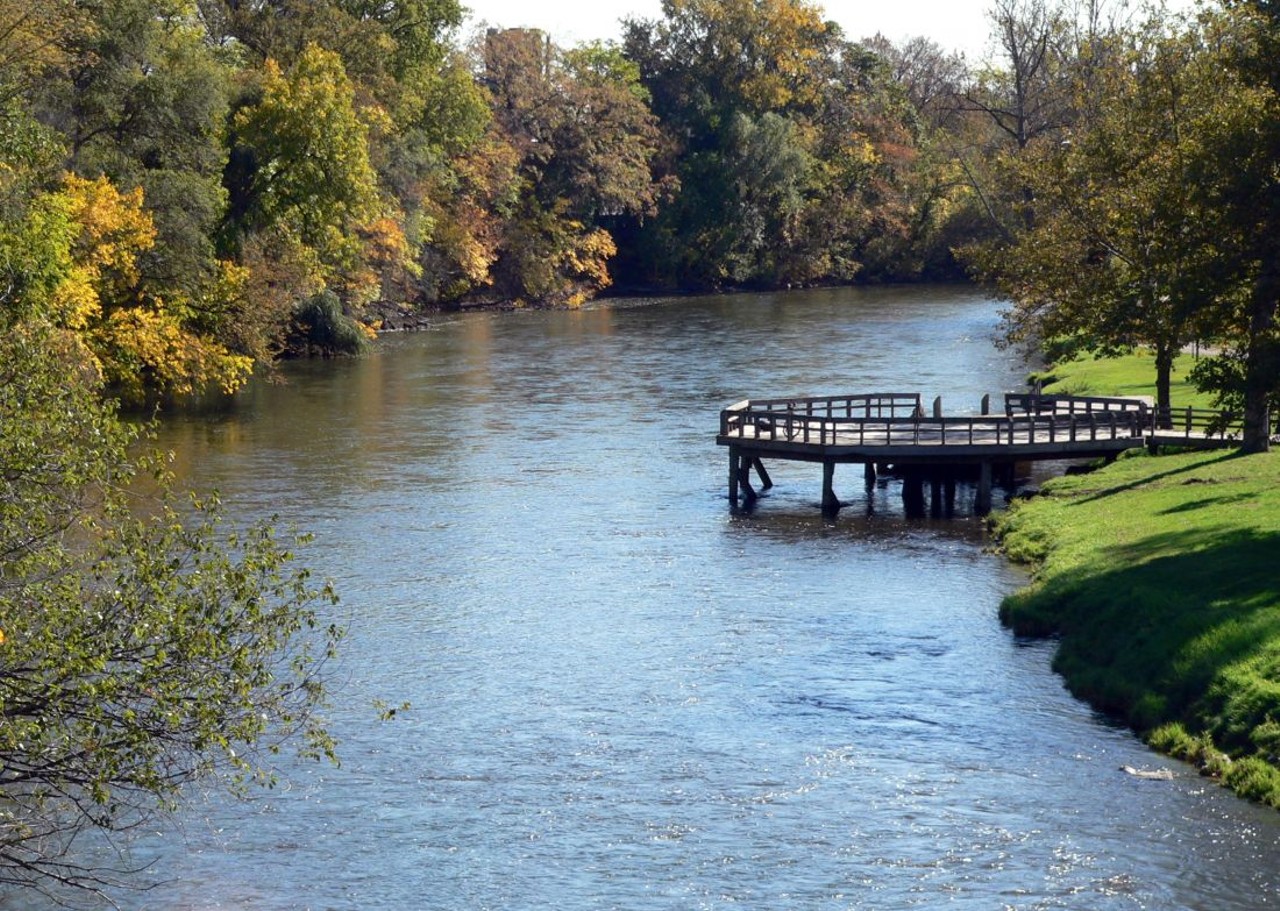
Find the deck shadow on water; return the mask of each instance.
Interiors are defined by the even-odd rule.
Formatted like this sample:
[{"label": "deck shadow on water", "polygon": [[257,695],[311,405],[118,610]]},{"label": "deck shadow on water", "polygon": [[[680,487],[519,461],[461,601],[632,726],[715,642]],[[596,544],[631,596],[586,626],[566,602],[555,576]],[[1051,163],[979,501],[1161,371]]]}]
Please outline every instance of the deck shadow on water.
[{"label": "deck shadow on water", "polygon": [[926,484],[926,508],[921,511],[904,502],[901,480],[881,478],[873,488],[845,497],[839,510],[823,510],[820,502],[800,499],[770,492],[748,506],[731,509],[729,528],[735,532],[763,536],[782,543],[835,537],[881,546],[906,538],[927,537],[964,543],[981,548],[990,542],[985,519],[973,510],[974,491],[972,485],[956,484],[952,497],[942,492],[943,499],[937,510],[929,508],[929,490]]}]

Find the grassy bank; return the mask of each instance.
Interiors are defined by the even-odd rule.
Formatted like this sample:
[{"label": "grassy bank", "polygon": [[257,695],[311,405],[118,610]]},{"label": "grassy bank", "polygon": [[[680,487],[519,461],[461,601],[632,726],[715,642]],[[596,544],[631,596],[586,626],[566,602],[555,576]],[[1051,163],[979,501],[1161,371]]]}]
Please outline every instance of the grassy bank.
[{"label": "grassy bank", "polygon": [[[1044,391],[1049,393],[1106,396],[1125,396],[1154,395],[1155,371],[1154,355],[1140,352],[1120,357],[1101,359],[1082,357],[1057,364],[1035,376],[1044,383]],[[1192,354],[1181,354],[1175,361],[1172,373],[1171,400],[1176,407],[1213,408],[1212,397],[1195,389],[1187,377],[1197,360]]]},{"label": "grassy bank", "polygon": [[1061,636],[1055,667],[1078,696],[1126,720],[1157,748],[1197,763],[1244,795],[1280,808],[1280,583],[1276,559],[1280,552],[1280,455],[1195,454],[1125,458],[1096,473],[1062,478],[1046,485],[1042,496],[1021,502],[996,521],[1009,556],[1039,566],[1034,583],[1005,601],[1001,617],[1020,635]]}]

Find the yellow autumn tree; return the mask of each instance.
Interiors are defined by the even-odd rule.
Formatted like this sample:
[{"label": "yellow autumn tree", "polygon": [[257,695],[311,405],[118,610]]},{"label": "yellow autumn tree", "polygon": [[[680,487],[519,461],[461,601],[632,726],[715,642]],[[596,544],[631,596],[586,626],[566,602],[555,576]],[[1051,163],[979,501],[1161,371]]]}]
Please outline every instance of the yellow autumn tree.
[{"label": "yellow autumn tree", "polygon": [[77,337],[87,359],[111,388],[127,399],[138,400],[153,392],[165,395],[187,395],[215,386],[231,392],[246,380],[252,368],[252,358],[231,353],[225,346],[194,331],[187,323],[196,303],[178,292],[165,296],[143,289],[137,258],[154,244],[156,233],[150,216],[145,212],[140,188],[123,193],[104,177],[91,180],[67,173],[60,190],[40,197],[30,216],[48,235],[59,262],[59,278],[34,305],[55,325]]}]

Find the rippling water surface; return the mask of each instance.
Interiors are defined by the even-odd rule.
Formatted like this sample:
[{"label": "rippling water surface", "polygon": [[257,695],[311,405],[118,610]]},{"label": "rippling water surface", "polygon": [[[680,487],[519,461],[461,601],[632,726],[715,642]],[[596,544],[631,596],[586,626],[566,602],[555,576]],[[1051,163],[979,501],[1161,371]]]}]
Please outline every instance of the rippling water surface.
[{"label": "rippling water surface", "polygon": [[[991,343],[998,305],[971,290],[911,288],[604,303],[581,312],[480,314],[441,318],[434,331],[385,340],[364,360],[290,365],[285,385],[258,385],[230,416],[172,421],[162,431],[188,481],[219,490],[235,515],[278,514],[316,533],[307,560],[336,581],[352,631],[338,666],[333,728],[342,742],[342,767],[286,766],[289,785],[245,802],[199,801],[178,831],[138,840],[133,855],[167,883],[124,904],[151,909],[802,909],[887,908],[1257,909],[1280,902],[1280,827],[1276,814],[1245,805],[1159,757],[1070,698],[1050,671],[1051,645],[1016,642],[996,621],[997,602],[1024,577],[989,552],[980,521],[963,516],[943,521],[906,519],[892,479],[867,492],[856,466],[837,469],[836,490],[850,504],[833,520],[820,515],[821,470],[815,465],[777,465],[774,489],[751,514],[733,515],[726,502],[727,454],[712,443],[721,406],[741,398],[883,390],[943,394],[949,411],[975,410],[982,394],[1016,388],[1024,368]],[[1139,781],[1117,771],[1120,765],[1175,768],[1174,782]],[[375,721],[374,698],[414,704],[389,724]]]}]

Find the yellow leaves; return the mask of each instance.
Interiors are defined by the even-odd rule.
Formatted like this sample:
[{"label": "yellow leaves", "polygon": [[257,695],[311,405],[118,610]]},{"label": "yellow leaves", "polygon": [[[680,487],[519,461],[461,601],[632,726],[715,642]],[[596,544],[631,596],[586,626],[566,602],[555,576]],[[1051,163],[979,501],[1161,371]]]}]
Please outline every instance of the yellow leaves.
[{"label": "yellow leaves", "polygon": [[420,270],[413,258],[413,252],[400,223],[396,220],[389,217],[382,217],[362,228],[360,233],[365,245],[365,257],[370,266],[379,271],[385,270],[402,269],[412,272]]},{"label": "yellow leaves", "polygon": [[608,272],[608,262],[617,252],[617,247],[611,235],[603,229],[596,229],[577,239],[564,255],[564,262],[570,272],[589,284],[596,290],[602,289],[611,284],[611,278]]},{"label": "yellow leaves", "polygon": [[229,394],[240,387],[252,372],[253,361],[250,357],[232,354],[220,345],[197,336],[185,328],[172,314],[149,306],[114,311],[96,333],[101,348],[112,353],[106,364],[107,380],[130,394],[141,394],[143,379],[176,395],[189,395],[215,385]]},{"label": "yellow leaves", "polygon": [[[55,243],[60,259],[56,280],[41,303],[45,316],[68,335],[81,365],[129,397],[139,398],[149,389],[183,396],[213,385],[231,392],[245,381],[252,368],[252,358],[236,354],[185,326],[182,314],[192,311],[192,302],[178,295],[167,301],[152,294],[142,286],[138,258],[155,244],[156,228],[145,208],[141,189],[122,192],[103,176],[93,180],[67,173],[60,189],[37,200],[37,222],[58,239]],[[228,265],[210,290],[212,298],[240,293],[249,273]]]},{"label": "yellow leaves", "polygon": [[496,221],[490,213],[475,205],[462,203],[452,211],[441,211],[436,218],[432,244],[454,264],[467,288],[490,284],[492,280],[490,269],[498,257],[495,239],[497,235]]},{"label": "yellow leaves", "polygon": [[156,233],[151,217],[143,210],[141,189],[122,194],[105,176],[91,180],[67,173],[61,190],[44,198],[41,203],[50,212],[65,220],[69,243],[66,252],[68,259],[62,278],[50,293],[49,310],[54,322],[71,330],[84,330],[101,315],[105,303],[110,306],[112,299],[125,294],[138,282],[137,256],[154,245]]},{"label": "yellow leaves", "polygon": [[64,327],[75,330],[84,330],[101,312],[100,299],[88,270],[74,267],[54,289],[51,302],[56,321]]},{"label": "yellow leaves", "polygon": [[142,210],[143,196],[141,187],[121,194],[106,177],[88,180],[69,173],[64,180],[63,196],[66,201],[68,215],[80,227],[75,246],[76,260],[98,278],[113,270],[124,282],[132,283],[138,280],[136,256],[154,246],[156,232],[151,217]]}]

